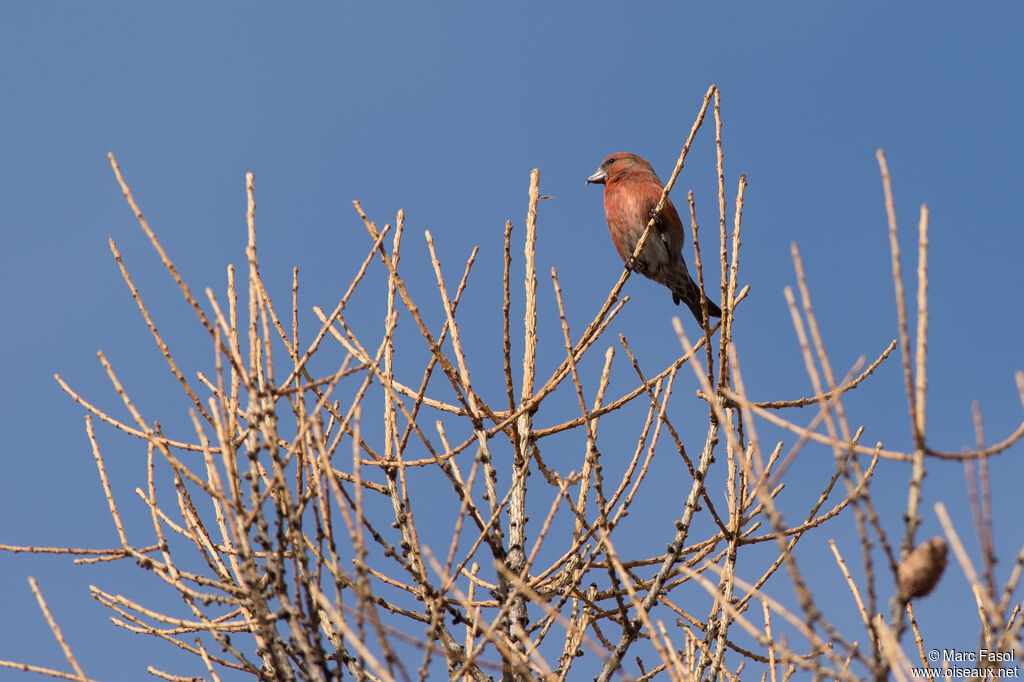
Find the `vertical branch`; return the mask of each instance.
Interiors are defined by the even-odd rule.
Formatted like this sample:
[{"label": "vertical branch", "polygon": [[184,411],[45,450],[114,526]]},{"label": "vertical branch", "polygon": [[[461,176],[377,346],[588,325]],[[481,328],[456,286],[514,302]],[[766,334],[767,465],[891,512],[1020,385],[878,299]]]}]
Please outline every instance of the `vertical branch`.
[{"label": "vertical branch", "polygon": [[[226,350],[216,355],[219,364],[222,357],[231,359],[232,355],[240,356],[240,352],[238,329],[238,293],[236,284],[234,264],[230,264],[227,269],[228,282],[227,293],[229,308],[228,325],[225,331],[227,338],[225,349],[230,348],[230,352]],[[227,401],[221,401],[226,415],[230,415],[232,420],[237,413],[239,402],[239,394],[242,378],[239,365],[231,361],[230,396]],[[215,350],[220,347],[220,344],[215,344]],[[225,419],[221,422],[227,424],[229,420]],[[218,334],[222,330],[218,325]],[[222,396],[224,394],[222,385]]]},{"label": "vertical branch", "polygon": [[[299,270],[297,266],[293,268],[292,301],[292,332],[290,350],[294,364],[298,362],[298,353],[299,341],[298,330],[299,326],[298,317],[298,274]],[[296,386],[302,385],[296,382]]]},{"label": "vertical branch", "polygon": [[[915,532],[921,520],[918,510],[921,503],[923,479],[925,475],[924,457],[925,441],[925,397],[927,386],[925,367],[926,357],[928,310],[927,301],[927,283],[928,211],[927,206],[922,206],[919,228],[918,271],[918,319],[915,355],[914,389],[910,403],[914,441],[912,470],[905,521],[906,527],[902,548],[902,559],[913,549]],[[894,630],[899,637],[904,627],[904,609],[895,611],[898,616],[894,621]],[[906,332],[906,314],[904,310],[901,316],[901,339]],[[909,365],[909,347],[905,346],[904,359]],[[894,251],[894,274],[897,263]],[[887,192],[887,200],[891,198],[891,192]],[[911,378],[908,369],[907,380]],[[908,383],[908,393],[912,390]]]},{"label": "vertical branch", "polygon": [[[924,473],[924,454],[923,411],[917,403],[919,392],[923,393],[925,386],[923,377],[915,381],[912,371],[905,294],[903,285],[897,225],[891,182],[884,152],[879,149],[876,154],[881,170],[889,230],[893,278],[897,305],[899,337],[901,341],[904,378],[908,399],[914,442],[913,463],[905,518],[906,527],[901,548],[901,556],[905,559],[913,549],[915,532],[920,520],[918,513],[921,500],[921,490]],[[893,603],[893,629],[897,635],[901,634],[904,626],[904,610],[901,604]],[[927,248],[927,208],[922,213],[922,232],[919,245],[919,258],[923,257],[920,252]],[[921,308],[921,296],[927,294],[919,290],[919,329],[927,329],[927,300]],[[925,349],[924,340],[918,339],[918,360],[923,366]],[[918,273],[926,279],[926,265]]]},{"label": "vertical branch", "polygon": [[[728,356],[726,338],[726,333],[729,323],[732,302],[728,300],[728,262],[726,216],[726,205],[723,162],[724,158],[722,143],[722,123],[720,113],[720,96],[716,89],[714,110],[715,122],[716,167],[718,179],[718,196],[720,239],[720,298],[722,313],[722,335],[719,354],[719,385],[728,387]],[[714,413],[710,418],[715,419]]]},{"label": "vertical branch", "polygon": [[[727,347],[732,343],[732,327],[734,319],[734,308],[736,303],[738,283],[738,266],[743,207],[745,190],[747,185],[746,174],[741,174],[739,178],[733,223],[733,231],[731,237],[731,257],[729,269],[729,282],[727,296],[729,300],[728,307],[727,322],[723,323],[721,344]],[[726,372],[722,372],[723,377]]]},{"label": "vertical branch", "polygon": [[[887,209],[890,221],[890,240],[893,251],[893,276],[897,291],[899,318],[899,331],[903,349],[904,370],[911,414],[914,447],[906,513],[904,517],[906,525],[902,546],[901,558],[905,559],[914,548],[914,536],[921,519],[918,513],[922,496],[921,488],[925,472],[924,460],[925,454],[926,397],[927,387],[926,367],[928,315],[927,282],[928,219],[929,213],[927,205],[922,205],[920,215],[918,249],[917,333],[913,373],[910,368],[909,333],[907,327],[906,307],[902,290],[899,259],[899,251],[892,195],[884,154],[879,149],[878,158],[882,167]],[[905,628],[905,607],[898,594],[893,601],[892,628],[898,638]]]},{"label": "vertical branch", "polygon": [[[398,461],[398,466],[390,467],[385,470],[389,498],[391,502],[396,524],[400,529],[404,544],[408,549],[410,562],[423,572],[415,535],[404,482],[404,471],[400,453],[396,448],[398,441],[397,416],[393,384],[394,336],[398,315],[395,305],[397,289],[396,281],[404,223],[404,210],[400,209],[396,216],[396,227],[389,258],[392,266],[388,271],[383,356],[384,382],[384,421],[385,459],[388,463]],[[354,486],[355,493],[358,534],[358,547],[362,553],[357,566],[360,594],[360,609],[358,613],[361,617],[364,609],[368,610],[380,631],[374,606],[368,602],[371,593],[367,573],[362,533],[362,526],[364,522],[361,485]],[[359,436],[353,435],[353,473],[358,479],[360,454],[358,446]],[[358,435],[360,426],[360,409],[356,407],[354,433]],[[393,654],[385,658],[390,672],[394,666]],[[384,649],[389,651],[382,633],[379,638]]]},{"label": "vertical branch", "polygon": [[[978,460],[978,472],[976,477],[973,460],[965,460],[964,465],[968,489],[968,497],[985,566],[984,573],[986,586],[993,598],[997,591],[994,569],[996,559],[994,541],[993,522],[991,512],[991,494],[987,456],[981,455]],[[976,446],[979,453],[985,450],[985,441],[983,423],[980,407],[976,401],[971,404],[975,428]],[[1005,606],[1000,603],[999,613],[1005,612]]]},{"label": "vertical branch", "polygon": [[513,227],[511,221],[506,221],[504,233],[504,261],[503,284],[503,303],[502,307],[503,323],[503,352],[504,368],[509,409],[513,413],[516,408],[515,394],[512,376],[511,363],[510,316],[510,277],[511,255],[511,234]]},{"label": "vertical branch", "polygon": [[714,385],[714,372],[713,353],[711,345],[711,331],[707,311],[707,299],[703,274],[703,266],[698,235],[698,225],[696,217],[694,194],[692,190],[688,192],[688,202],[691,220],[691,231],[694,247],[694,262],[698,280],[698,284],[701,294],[702,317],[705,334],[705,345],[709,385]]},{"label": "vertical branch", "polygon": [[[257,565],[255,554],[249,541],[250,533],[266,550],[272,547],[267,521],[262,511],[263,495],[260,490],[261,472],[258,455],[262,449],[259,427],[263,424],[260,373],[260,342],[258,330],[259,303],[258,268],[255,223],[254,173],[246,173],[247,208],[246,213],[247,235],[246,255],[249,269],[248,320],[249,360],[248,364],[246,422],[246,454],[250,468],[245,476],[250,481],[249,508],[245,516],[253,515],[251,522],[255,527],[250,526],[250,521],[239,518],[239,523],[244,525],[237,531],[246,585],[253,601],[253,613],[265,643],[262,649],[264,664],[275,674],[281,674],[286,679],[293,679],[283,644],[276,635],[274,617],[264,599],[260,585],[263,580],[262,570]],[[273,571],[283,574],[282,567],[268,553],[266,569],[268,574]]]},{"label": "vertical branch", "polygon": [[[396,231],[394,236],[390,258],[394,266],[389,272],[386,302],[384,357],[383,358],[384,382],[388,388],[385,392],[384,420],[385,430],[385,459],[389,461],[393,460],[395,455],[395,445],[398,439],[396,419],[396,411],[393,397],[393,384],[394,332],[397,322],[397,312],[395,308],[396,290],[395,277],[400,256],[399,251],[404,219],[404,211],[400,210],[396,218]],[[389,469],[388,473],[393,473],[395,469]]]},{"label": "vertical branch", "polygon": [[[526,240],[525,247],[526,269],[525,282],[526,304],[524,339],[523,380],[521,391],[520,405],[527,403],[532,396],[534,390],[537,337],[536,331],[537,323],[536,297],[537,287],[536,262],[536,243],[537,207],[539,200],[539,169],[533,169],[530,176],[529,205],[526,223]],[[532,413],[526,410],[517,421],[518,439],[515,452],[513,488],[509,503],[509,541],[506,565],[511,573],[518,576],[525,566],[526,527],[526,483],[529,452],[532,445]],[[526,651],[519,637],[514,636],[514,632],[524,631],[528,621],[525,597],[517,592],[513,597],[509,614],[510,632],[522,651]],[[511,584],[503,578],[506,587],[511,590]]]},{"label": "vertical branch", "polygon": [[914,408],[915,448],[923,450],[925,446],[924,439],[926,420],[926,403],[927,381],[926,366],[928,315],[928,295],[927,258],[929,243],[928,235],[929,217],[928,205],[922,205],[920,213],[918,255],[918,284],[917,299],[918,313],[915,356],[915,399]]},{"label": "vertical branch", "polygon": [[539,199],[539,169],[532,169],[529,192],[529,206],[526,224],[527,233],[525,246],[526,268],[525,285],[526,303],[524,346],[523,379],[521,394],[521,402],[526,402],[533,395],[537,338],[536,334],[537,318],[536,303],[537,281],[535,257],[536,253],[536,234],[537,206]]},{"label": "vertical branch", "polygon": [[[258,274],[258,265],[256,247],[255,220],[254,173],[246,173],[247,208],[246,217],[248,239],[246,249],[246,254],[249,270],[249,298],[248,302],[249,322],[249,371],[251,379],[250,392],[250,409],[254,409],[256,400],[255,389],[255,377],[258,367],[258,347],[259,339],[257,331],[257,325],[259,298],[259,289],[257,284]],[[250,419],[250,427],[258,420]]]},{"label": "vertical branch", "polygon": [[916,417],[917,411],[912,373],[905,293],[902,277],[898,231],[890,176],[884,152],[880,149],[875,153],[880,166],[889,228],[888,232],[891,251],[892,274],[895,292],[898,318],[898,328],[906,389],[914,433],[915,444],[919,441],[919,436],[916,431],[917,426]]}]

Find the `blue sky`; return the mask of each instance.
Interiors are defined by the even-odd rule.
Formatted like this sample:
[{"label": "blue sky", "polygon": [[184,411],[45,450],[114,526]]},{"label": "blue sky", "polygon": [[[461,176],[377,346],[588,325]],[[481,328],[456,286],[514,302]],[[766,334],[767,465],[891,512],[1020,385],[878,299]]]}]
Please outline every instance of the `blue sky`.
[{"label": "blue sky", "polygon": [[[448,272],[458,272],[472,245],[481,245],[479,284],[465,304],[484,311],[500,290],[501,234],[507,219],[522,233],[530,168],[541,169],[539,249],[542,315],[554,312],[548,269],[556,266],[574,328],[583,329],[622,270],[605,228],[600,192],[583,180],[612,151],[638,152],[666,179],[710,83],[722,88],[726,179],[730,204],[740,172],[747,174],[741,280],[753,289],[737,320],[736,337],[748,390],[758,399],[797,397],[811,393],[781,290],[795,283],[789,245],[799,243],[823,333],[840,375],[862,354],[872,358],[897,335],[885,217],[875,150],[886,149],[910,276],[919,205],[931,207],[930,440],[938,448],[955,451],[973,443],[970,403],[979,400],[991,442],[1010,434],[1023,417],[1012,374],[1024,366],[1020,304],[1024,242],[1017,204],[1024,147],[1019,4],[809,3],[708,6],[593,2],[574,6],[411,3],[364,5],[344,2],[274,8],[261,4],[28,3],[8,8],[0,25],[1,88],[0,236],[3,382],[0,416],[7,438],[0,487],[0,543],[113,547],[116,542],[83,429],[82,412],[55,384],[55,371],[93,401],[117,410],[117,400],[94,356],[102,348],[145,410],[157,417],[175,388],[111,258],[106,240],[114,238],[168,341],[192,367],[209,364],[209,346],[127,209],[105,157],[114,151],[145,214],[192,288],[223,290],[225,264],[244,262],[244,173],[256,173],[261,264],[274,292],[287,297],[292,267],[298,265],[307,306],[337,300],[365,252],[367,237],[349,203],[355,198],[382,225],[404,207],[409,231],[402,263],[411,283],[429,287],[433,279],[421,234],[429,228]],[[133,567],[72,567],[66,559],[0,555],[0,658],[64,667],[24,577],[35,575],[78,658],[93,678],[126,679],[121,654],[140,678],[147,663],[172,661],[164,647],[115,629],[86,586],[136,586]],[[659,368],[678,355],[668,292],[635,277],[625,287],[632,300],[606,342],[626,332],[635,351]],[[847,403],[853,422],[869,425],[865,440],[905,449],[911,439],[896,355]],[[938,595],[922,603],[936,647],[975,647],[977,618],[960,571],[953,565]],[[1024,540],[1017,500],[1023,470],[1020,446],[992,463],[1000,579]],[[717,221],[712,127],[704,127],[672,195],[679,206],[693,188],[709,253]],[[931,503],[945,501],[964,536],[973,538],[961,466],[935,465],[926,481],[923,538],[939,533]],[[143,452],[99,429],[124,505],[144,473]],[[907,468],[887,465],[874,488],[894,531],[905,504]],[[800,560],[835,579],[827,536],[856,547],[849,523],[822,532]],[[488,344],[498,319],[466,317],[465,338]],[[828,462],[794,468],[792,486],[817,485]],[[549,317],[548,358],[552,365],[561,353],[557,317]],[[846,589],[839,583],[824,606],[853,612]],[[677,394],[692,395],[692,375],[681,375]],[[702,411],[690,424],[696,448]]]}]

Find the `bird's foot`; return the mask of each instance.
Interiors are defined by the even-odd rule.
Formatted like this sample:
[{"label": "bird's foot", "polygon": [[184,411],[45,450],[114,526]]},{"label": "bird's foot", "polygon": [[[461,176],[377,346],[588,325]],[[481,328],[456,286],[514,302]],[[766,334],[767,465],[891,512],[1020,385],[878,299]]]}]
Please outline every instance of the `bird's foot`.
[{"label": "bird's foot", "polygon": [[626,259],[625,264],[627,269],[633,272],[644,275],[647,269],[646,264],[641,257],[633,258],[632,256]]}]

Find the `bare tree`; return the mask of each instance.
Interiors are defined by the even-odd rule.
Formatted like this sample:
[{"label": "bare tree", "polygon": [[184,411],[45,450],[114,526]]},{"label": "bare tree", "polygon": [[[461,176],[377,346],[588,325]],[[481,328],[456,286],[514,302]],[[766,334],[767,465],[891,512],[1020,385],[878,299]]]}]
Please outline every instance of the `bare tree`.
[{"label": "bare tree", "polygon": [[[714,112],[717,159],[722,319],[692,340],[675,319],[680,354],[670,365],[652,371],[622,336],[605,347],[601,373],[585,376],[580,363],[594,352],[628,299],[621,296],[626,269],[582,334],[571,330],[556,271],[551,271],[565,357],[550,376],[538,375],[537,238],[540,174],[531,173],[526,228],[522,375],[512,357],[513,224],[505,224],[501,347],[505,390],[489,391],[472,382],[469,366],[485,349],[469,346],[460,334],[460,306],[478,251],[473,248],[456,285],[446,278],[430,232],[425,234],[443,321],[436,329],[420,311],[428,296],[408,286],[399,267],[405,215],[382,227],[353,204],[367,234],[366,257],[332,311],[313,308],[321,323],[314,335],[299,334],[298,270],[294,271],[290,303],[272,302],[257,257],[254,179],[247,175],[248,265],[243,283],[230,266],[225,297],[206,289],[204,305],[187,285],[143,216],[114,158],[109,159],[129,206],[216,349],[214,371],[187,376],[164,342],[112,239],[113,256],[184,397],[167,409],[188,409],[195,437],[176,441],[136,407],[104,354],[99,359],[132,418],[121,421],[56,377],[66,392],[86,410],[86,429],[120,546],[109,550],[2,546],[6,551],[69,554],[81,562],[130,560],[177,593],[182,609],[172,614],[94,587],[93,595],[123,628],[163,640],[185,653],[182,675],[149,667],[149,673],[166,680],[250,677],[268,681],[433,679],[478,680],[655,679],[788,679],[800,670],[827,679],[904,678],[911,667],[899,643],[910,627],[923,666],[930,666],[911,602],[935,587],[951,547],[978,600],[982,643],[988,650],[1021,653],[1018,584],[1024,560],[1020,551],[1006,584],[997,585],[987,462],[1019,441],[1024,424],[1002,442],[986,447],[981,434],[971,452],[940,452],[925,438],[928,212],[922,207],[919,231],[916,334],[911,342],[892,192],[884,156],[878,152],[888,213],[899,335],[869,363],[862,359],[841,378],[829,361],[796,245],[791,249],[798,287],[784,291],[815,395],[793,400],[757,401],[747,396],[732,328],[749,288],[740,286],[740,240],[746,179],[739,177],[731,215],[727,210],[719,91],[710,86],[655,213],[661,210],[710,107]],[[794,551],[801,539],[850,514],[859,532],[862,580],[855,580],[837,543],[830,544],[863,622],[855,632],[844,632],[820,609]],[[847,418],[842,399],[866,380],[900,345],[914,445],[910,453],[867,444]],[[976,570],[944,508],[935,508],[946,535],[923,543],[917,538],[925,468],[943,460],[961,460],[968,469],[983,566]],[[121,520],[124,500],[114,500],[94,422],[111,424],[146,450],[148,476],[137,492],[152,521],[151,537],[129,537]],[[627,513],[649,486],[656,449],[677,453],[683,489],[641,527],[665,545],[659,554],[633,554]],[[833,470],[795,524],[785,521],[779,507],[787,469],[799,452],[816,448],[832,454]],[[876,511],[871,484],[881,458],[908,463],[910,482],[902,539],[892,538]],[[706,437],[687,446],[671,410],[673,389],[692,374],[708,407]],[[608,478],[599,433],[611,414],[635,432],[635,448]],[[74,672],[0,660],[0,665],[66,679],[87,680],[37,588],[29,581]],[[385,295],[377,321],[347,314],[354,293],[371,286],[377,272]],[[688,196],[696,269],[702,293],[705,287],[693,192]],[[541,423],[544,406],[576,403],[578,416]],[[766,443],[757,436],[765,424],[791,433],[791,442]],[[610,396],[613,371],[631,377],[634,389]],[[427,528],[440,509],[451,511],[450,527]],[[429,355],[423,370],[406,371],[424,345]],[[796,591],[795,609],[772,588],[780,585]],[[321,375],[311,370],[313,357],[337,368]],[[711,473],[725,482],[724,489],[708,490]],[[633,256],[638,255],[656,220],[653,216]]]}]

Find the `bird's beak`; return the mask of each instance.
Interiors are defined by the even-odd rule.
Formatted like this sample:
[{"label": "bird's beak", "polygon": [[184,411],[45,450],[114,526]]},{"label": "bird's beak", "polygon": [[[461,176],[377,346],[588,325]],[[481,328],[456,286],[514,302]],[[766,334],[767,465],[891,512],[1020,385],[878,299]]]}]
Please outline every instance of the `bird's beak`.
[{"label": "bird's beak", "polygon": [[607,178],[607,174],[603,169],[599,169],[586,178],[586,184],[588,185],[592,183],[599,184],[605,184]]}]

